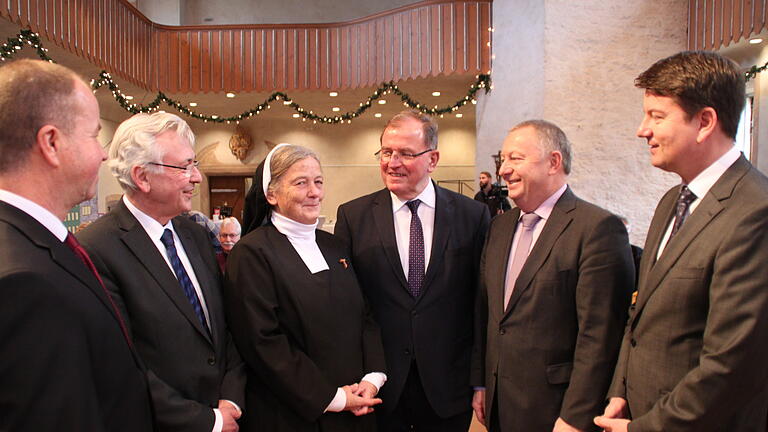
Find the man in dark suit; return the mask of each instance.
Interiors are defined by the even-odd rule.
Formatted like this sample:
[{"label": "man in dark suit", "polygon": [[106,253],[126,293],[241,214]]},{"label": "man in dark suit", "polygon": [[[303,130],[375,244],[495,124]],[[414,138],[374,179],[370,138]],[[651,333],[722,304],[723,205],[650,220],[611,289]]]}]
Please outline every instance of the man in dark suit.
[{"label": "man in dark suit", "polygon": [[82,250],[61,222],[71,207],[94,196],[100,164],[106,157],[97,138],[100,128],[99,106],[88,85],[67,68],[42,61],[20,60],[0,67],[0,244],[0,386],[0,431],[151,431],[153,427],[147,382],[118,312]]},{"label": "man in dark suit", "polygon": [[496,432],[558,431],[594,431],[593,417],[601,412],[617,356],[629,301],[628,292],[634,281],[634,270],[626,229],[617,216],[575,196],[566,183],[571,165],[571,148],[566,136],[559,127],[542,119],[521,122],[512,129],[503,143],[500,173],[508,185],[509,195],[518,208],[493,219],[481,261],[478,328],[485,338],[478,338],[473,371],[473,384],[486,387],[477,391],[473,403],[478,419],[488,421],[489,431]]},{"label": "man in dark suit", "polygon": [[190,210],[193,191],[202,178],[196,167],[193,135],[188,125],[177,116],[165,113],[139,114],[125,121],[118,127],[111,145],[109,166],[125,191],[125,195],[112,211],[82,231],[79,236],[128,322],[137,349],[147,366],[156,420],[160,431],[197,431],[201,432],[236,431],[244,396],[244,368],[226,325],[220,290],[220,272],[208,237],[203,228],[180,214]]},{"label": "man in dark suit", "polygon": [[390,119],[381,136],[381,148],[377,153],[385,189],[344,204],[338,210],[335,234],[347,241],[360,284],[372,306],[374,317],[381,326],[389,379],[379,395],[385,403],[377,409],[380,431],[416,430],[467,431],[471,418],[470,356],[473,340],[473,303],[476,293],[478,263],[489,219],[487,206],[435,185],[430,178],[439,160],[437,148],[437,126],[431,118],[416,111],[405,111]]},{"label": "man in dark suit", "polygon": [[673,188],[662,197],[651,222],[641,262],[637,301],[632,307],[604,416],[596,419],[596,423],[609,431],[714,431],[765,432],[768,407],[768,352],[765,348],[768,327],[768,179],[756,170],[733,145],[745,99],[744,77],[735,64],[717,54],[704,52],[683,52],[658,61],[635,80],[636,86],[645,90],[643,102],[644,117],[636,134],[648,141],[652,165],[680,176],[683,184]]}]

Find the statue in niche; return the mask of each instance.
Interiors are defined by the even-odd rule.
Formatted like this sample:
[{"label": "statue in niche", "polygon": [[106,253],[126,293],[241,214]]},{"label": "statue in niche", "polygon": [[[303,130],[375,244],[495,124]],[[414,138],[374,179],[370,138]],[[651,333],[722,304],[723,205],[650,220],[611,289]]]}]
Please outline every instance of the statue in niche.
[{"label": "statue in niche", "polygon": [[252,146],[252,137],[246,129],[240,125],[238,125],[235,130],[235,134],[230,138],[229,147],[232,153],[238,160],[243,161],[246,157]]}]

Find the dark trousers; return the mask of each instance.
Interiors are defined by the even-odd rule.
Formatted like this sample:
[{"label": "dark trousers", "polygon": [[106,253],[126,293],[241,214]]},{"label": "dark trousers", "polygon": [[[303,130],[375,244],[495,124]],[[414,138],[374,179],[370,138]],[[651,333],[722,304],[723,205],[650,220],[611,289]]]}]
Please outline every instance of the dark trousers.
[{"label": "dark trousers", "polygon": [[415,361],[413,361],[404,388],[397,405],[391,413],[386,413],[377,410],[378,432],[426,431],[433,432],[467,432],[472,418],[472,413],[470,405],[466,412],[447,418],[443,418],[437,415],[428,401],[419,376]]}]

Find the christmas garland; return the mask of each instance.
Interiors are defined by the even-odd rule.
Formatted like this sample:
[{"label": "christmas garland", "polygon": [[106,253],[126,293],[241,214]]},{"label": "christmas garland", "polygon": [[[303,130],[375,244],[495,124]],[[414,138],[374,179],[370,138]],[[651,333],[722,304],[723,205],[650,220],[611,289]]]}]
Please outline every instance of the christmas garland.
[{"label": "christmas garland", "polygon": [[[144,105],[131,103],[121,91],[108,72],[101,71],[98,78],[91,80],[91,87],[96,90],[105,85],[112,93],[114,98],[122,108],[133,114],[157,111],[163,102],[184,115],[206,122],[225,123],[239,122],[257,115],[270,107],[270,103],[282,100],[285,105],[289,105],[304,121],[309,120],[326,124],[349,123],[366,112],[376,100],[390,93],[399,96],[404,105],[430,115],[442,115],[456,111],[468,103],[476,103],[474,96],[480,89],[485,89],[486,93],[490,90],[490,75],[480,75],[464,97],[451,105],[439,108],[436,106],[432,108],[413,99],[393,82],[383,83],[364,101],[360,103],[357,110],[333,116],[319,115],[295,102],[287,93],[275,92],[262,102],[251,109],[236,115],[226,117],[218,115],[205,115],[193,110],[188,106],[167,96],[162,92],[158,92],[154,100]],[[10,58],[26,44],[35,48],[39,57],[44,61],[54,62],[47,54],[47,49],[42,46],[38,35],[30,30],[23,30],[14,38],[8,38],[7,42],[0,47],[0,60],[4,61]]]}]

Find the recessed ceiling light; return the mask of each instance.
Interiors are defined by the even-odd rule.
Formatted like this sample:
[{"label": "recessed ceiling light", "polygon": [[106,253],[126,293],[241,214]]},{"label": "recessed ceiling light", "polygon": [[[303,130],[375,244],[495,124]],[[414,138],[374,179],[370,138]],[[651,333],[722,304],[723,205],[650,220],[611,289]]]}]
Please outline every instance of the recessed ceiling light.
[{"label": "recessed ceiling light", "polygon": [[217,115],[212,115],[211,118],[216,119],[220,116]]},{"label": "recessed ceiling light", "polygon": [[235,93],[230,92],[226,93],[226,97],[229,98],[233,98],[237,95],[233,94]]},{"label": "recessed ceiling light", "polygon": [[293,102],[289,100],[286,100],[282,102],[284,103],[282,104],[287,105],[289,105]]},{"label": "recessed ceiling light", "polygon": [[340,110],[340,108],[338,107],[332,107],[332,111],[335,112],[341,111]]},{"label": "recessed ceiling light", "polygon": [[763,39],[761,38],[753,38],[749,40],[750,45],[751,44],[759,44],[763,42]]},{"label": "recessed ceiling light", "polygon": [[382,117],[382,114],[380,113],[376,113],[375,112],[374,117],[378,118]]},{"label": "recessed ceiling light", "polygon": [[334,92],[330,92],[329,95],[331,97],[336,97],[338,96],[338,92],[332,91]]},{"label": "recessed ceiling light", "polygon": [[435,92],[432,92],[432,96],[433,96],[437,97],[441,95],[441,92],[437,91],[433,91]]},{"label": "recessed ceiling light", "polygon": [[457,118],[462,118],[463,116],[463,114],[462,113],[458,113],[454,116]]},{"label": "recessed ceiling light", "polygon": [[134,98],[133,96],[127,95],[125,97],[126,100],[133,100]]},{"label": "recessed ceiling light", "polygon": [[380,99],[379,101],[378,99],[378,104],[382,104],[382,105],[387,103],[388,102],[384,99]]},{"label": "recessed ceiling light", "polygon": [[477,104],[477,100],[473,99],[472,102],[473,105],[476,105]]},{"label": "recessed ceiling light", "polygon": [[294,118],[298,118],[301,116],[299,115],[301,114],[296,113],[292,114],[292,117]]},{"label": "recessed ceiling light", "polygon": [[198,104],[195,102],[191,102],[190,101],[189,106],[194,107],[196,107]]}]

